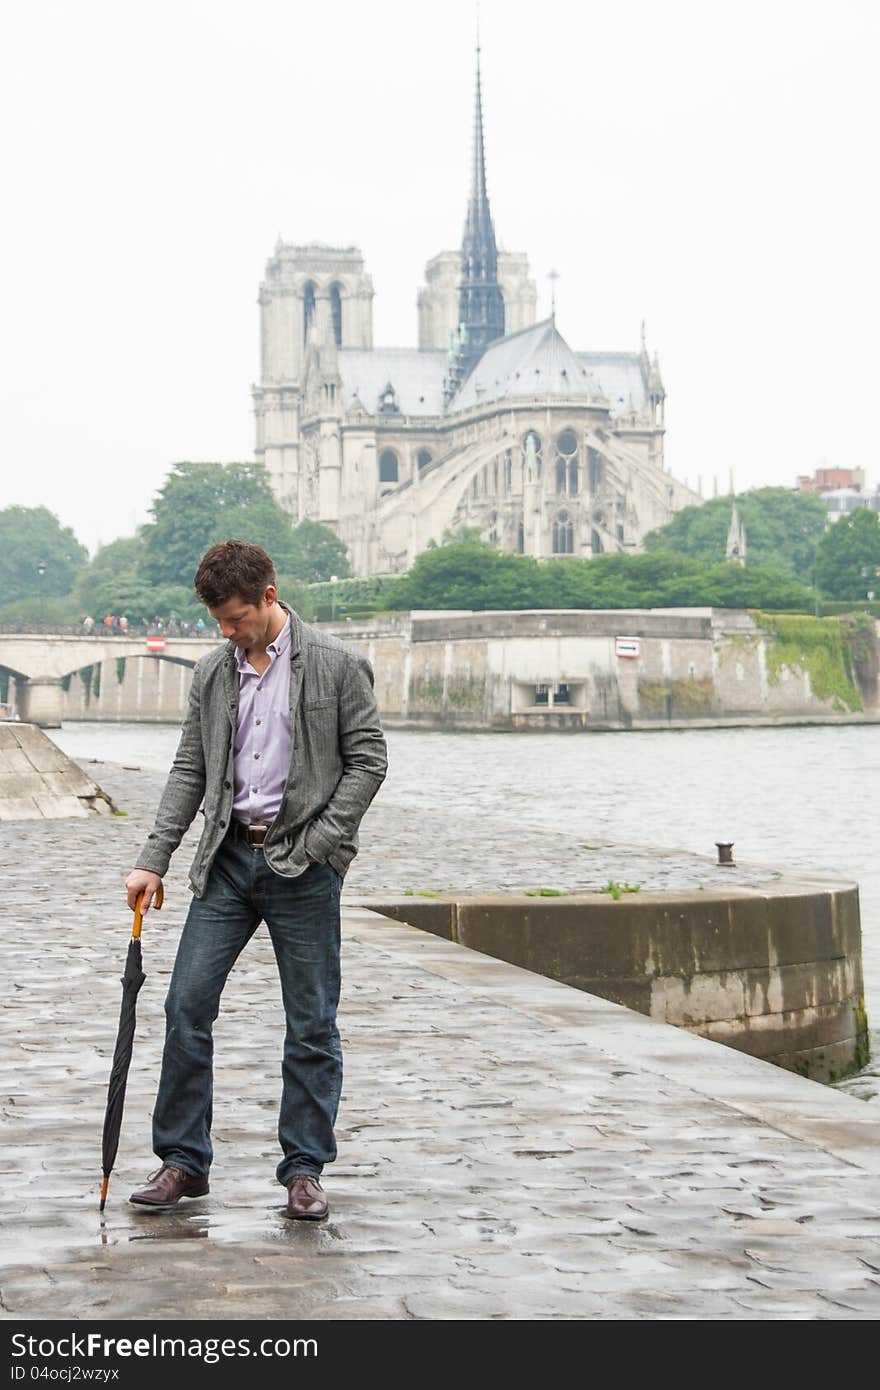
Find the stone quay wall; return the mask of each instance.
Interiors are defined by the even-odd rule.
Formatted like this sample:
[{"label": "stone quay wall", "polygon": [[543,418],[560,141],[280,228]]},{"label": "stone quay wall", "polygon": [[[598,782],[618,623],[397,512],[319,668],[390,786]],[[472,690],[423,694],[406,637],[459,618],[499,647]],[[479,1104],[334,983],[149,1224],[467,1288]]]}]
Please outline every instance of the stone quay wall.
[{"label": "stone quay wall", "polygon": [[[760,625],[749,611],[706,608],[637,610],[546,610],[507,612],[411,612],[385,615],[366,621],[323,624],[368,656],[373,665],[380,708],[388,726],[509,730],[610,730],[815,722],[876,722],[879,718],[880,623],[873,621],[850,642],[845,664],[840,650],[819,640],[804,646]],[[46,725],[65,720],[179,722],[185,712],[193,662],[207,644],[179,644],[170,658],[129,650],[51,682],[54,704],[18,710],[22,717]]]},{"label": "stone quay wall", "polygon": [[624,894],[616,901],[605,894],[584,893],[548,898],[520,895],[437,895],[430,898],[371,895],[362,900],[371,909],[481,952],[727,1045],[816,1080],[832,1082],[868,1064],[868,1025],[864,1006],[858,885],[819,878],[779,874],[767,885],[683,893],[655,892]]}]

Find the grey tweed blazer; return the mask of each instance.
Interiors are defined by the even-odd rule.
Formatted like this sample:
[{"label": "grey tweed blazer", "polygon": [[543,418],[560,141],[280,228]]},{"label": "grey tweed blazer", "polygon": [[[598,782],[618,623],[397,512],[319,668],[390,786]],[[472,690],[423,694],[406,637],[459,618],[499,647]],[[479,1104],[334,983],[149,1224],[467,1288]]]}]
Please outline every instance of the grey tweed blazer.
[{"label": "grey tweed blazer", "polygon": [[[373,688],[373,671],[369,661],[344,641],[303,621],[284,603],[291,620],[290,722],[293,732],[291,764],[280,810],[265,836],[264,849],[267,864],[282,876],[297,877],[308,868],[308,855],[331,864],[343,878],[358,849],[358,825],[384,779],[387,768],[387,750]],[[196,897],[204,894],[210,867],[232,819],[234,737],[238,704],[239,683],[235,645],[229,641],[201,658],[195,666],[187,715],[153,827],[134,866],[165,876],[171,857],[203,803],[205,824],[188,877]]]}]

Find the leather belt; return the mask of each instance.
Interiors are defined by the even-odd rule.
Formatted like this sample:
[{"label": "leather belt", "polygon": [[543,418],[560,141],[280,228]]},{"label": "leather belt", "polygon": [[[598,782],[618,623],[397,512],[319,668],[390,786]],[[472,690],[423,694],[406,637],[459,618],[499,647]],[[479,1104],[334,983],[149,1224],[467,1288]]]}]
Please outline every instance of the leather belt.
[{"label": "leather belt", "polygon": [[249,825],[233,818],[231,829],[237,837],[245,839],[249,845],[257,847],[262,846],[269,828],[266,824]]}]

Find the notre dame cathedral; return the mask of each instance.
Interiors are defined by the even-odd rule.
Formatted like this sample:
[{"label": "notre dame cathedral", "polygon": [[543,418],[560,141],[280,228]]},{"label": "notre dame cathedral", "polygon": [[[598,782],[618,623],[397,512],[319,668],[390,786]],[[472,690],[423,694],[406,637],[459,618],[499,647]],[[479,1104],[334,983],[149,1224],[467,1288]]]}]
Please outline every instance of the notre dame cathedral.
[{"label": "notre dame cathedral", "polygon": [[261,288],[261,382],[253,391],[257,431],[256,458],[265,464],[275,496],[295,522],[307,517],[330,526],[347,545],[355,577],[402,572],[449,528],[477,527],[485,540],[499,549],[541,557],[639,551],[645,533],[669,521],[675,511],[703,499],[668,473],[664,461],[665,393],[656,356],[650,359],[644,339],[636,352],[579,351],[569,346],[551,318],[535,322],[537,294],[525,254],[498,251],[488,197],[478,52],[471,186],[461,250],[441,252],[428,262],[418,301],[418,348],[382,348],[373,345],[371,281],[358,248],[277,244]]}]

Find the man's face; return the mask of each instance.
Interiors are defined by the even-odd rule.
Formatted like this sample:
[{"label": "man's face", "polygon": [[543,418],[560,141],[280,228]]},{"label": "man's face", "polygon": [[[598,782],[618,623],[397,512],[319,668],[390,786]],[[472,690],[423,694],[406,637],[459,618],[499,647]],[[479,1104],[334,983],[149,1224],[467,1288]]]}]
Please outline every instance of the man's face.
[{"label": "man's face", "polygon": [[221,605],[208,610],[219,626],[223,637],[232,642],[241,649],[264,644],[267,639],[277,592],[274,586],[268,586],[259,604],[251,603],[238,596],[233,596]]}]

